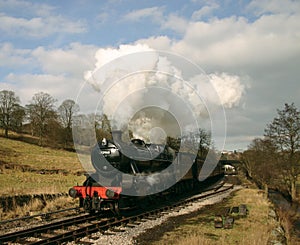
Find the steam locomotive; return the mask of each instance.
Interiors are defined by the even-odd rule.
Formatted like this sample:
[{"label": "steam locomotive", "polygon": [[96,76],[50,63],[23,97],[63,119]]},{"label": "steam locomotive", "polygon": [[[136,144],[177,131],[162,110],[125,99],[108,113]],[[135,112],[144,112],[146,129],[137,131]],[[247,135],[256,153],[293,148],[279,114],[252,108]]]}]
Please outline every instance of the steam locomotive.
[{"label": "steam locomotive", "polygon": [[[122,131],[113,131],[113,137],[114,141],[104,139],[96,144],[91,153],[91,162],[96,171],[95,173],[88,175],[83,185],[72,187],[69,191],[69,195],[74,198],[79,198],[80,207],[89,212],[99,211],[109,209],[118,214],[122,208],[136,206],[146,199],[153,202],[159,198],[177,196],[192,189],[200,187],[201,183],[198,179],[204,161],[190,153],[177,152],[167,145],[153,144],[146,144],[142,139],[134,139],[129,142],[122,141]],[[210,174],[209,177],[217,177],[224,175],[224,170],[219,163]]]}]

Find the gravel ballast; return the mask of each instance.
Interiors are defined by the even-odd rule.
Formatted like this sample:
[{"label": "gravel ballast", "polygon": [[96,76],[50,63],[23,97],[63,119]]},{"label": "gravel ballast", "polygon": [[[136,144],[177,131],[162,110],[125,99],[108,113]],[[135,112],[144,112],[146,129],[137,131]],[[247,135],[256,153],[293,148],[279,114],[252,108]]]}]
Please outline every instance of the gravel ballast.
[{"label": "gravel ballast", "polygon": [[[103,234],[99,232],[95,233],[88,237],[83,238],[79,241],[85,243],[107,245],[132,245],[137,244],[136,237],[140,235],[140,236],[148,230],[154,227],[161,225],[169,219],[169,218],[184,215],[199,210],[207,205],[211,205],[220,202],[225,198],[229,196],[231,192],[241,188],[237,186],[225,193],[212,197],[197,201],[189,205],[183,207],[178,211],[172,211],[165,213],[159,217],[155,219],[142,222],[140,224],[132,225],[129,227],[118,227],[107,231]],[[75,244],[74,242],[69,242],[68,245]]]}]

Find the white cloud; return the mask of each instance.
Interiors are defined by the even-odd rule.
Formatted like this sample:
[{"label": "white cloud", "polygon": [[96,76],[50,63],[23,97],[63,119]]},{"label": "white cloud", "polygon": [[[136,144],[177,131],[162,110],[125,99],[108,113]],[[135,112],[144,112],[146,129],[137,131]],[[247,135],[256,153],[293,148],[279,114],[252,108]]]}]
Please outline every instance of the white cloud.
[{"label": "white cloud", "polygon": [[[220,133],[224,127],[223,122],[221,118],[223,106],[227,108],[232,108],[238,106],[244,91],[244,87],[241,83],[240,77],[225,73],[212,74],[208,77],[199,70],[195,71],[191,74],[188,73],[193,69],[189,66],[187,70],[183,69],[188,66],[185,60],[180,57],[175,57],[166,53],[160,53],[152,49],[145,45],[137,44],[135,45],[123,45],[118,48],[101,48],[96,53],[97,61],[95,65],[95,69],[87,72],[86,79],[95,89],[94,94],[98,94],[98,99],[90,103],[90,107],[97,108],[103,113],[107,114],[110,118],[114,118],[114,126],[120,129],[142,108],[150,106],[158,107],[165,111],[176,114],[181,122],[182,131],[194,129],[194,125],[189,120],[194,117],[201,122],[202,127],[209,126],[208,119],[216,120],[213,128]],[[82,92],[81,98],[80,102],[90,101],[90,97],[84,96]],[[213,119],[208,117],[214,114],[219,114]],[[147,125],[151,128],[154,126],[152,121]],[[90,112],[92,108],[87,108]],[[127,56],[129,53],[134,55]]]},{"label": "white cloud", "polygon": [[28,19],[23,18],[19,18],[8,16],[2,13],[0,16],[0,22],[2,23],[0,26],[0,30],[4,32],[9,35],[16,36],[23,36],[23,38],[29,37],[38,38],[46,37],[55,33],[81,33],[86,31],[85,25],[81,20],[74,22],[68,20],[61,16],[52,16],[44,18],[39,17]]},{"label": "white cloud", "polygon": [[163,29],[169,29],[179,33],[184,33],[186,29],[188,22],[186,19],[174,13],[170,13],[169,15],[164,15],[164,7],[150,7],[152,8],[147,8],[135,10],[130,12],[123,17],[123,20],[128,21],[132,21],[136,22],[146,18],[150,18],[151,19],[153,23],[157,24]]},{"label": "white cloud", "polygon": [[139,21],[142,19],[146,18],[150,18],[155,22],[160,22],[163,18],[163,7],[149,7],[151,8],[147,8],[135,10],[128,13],[123,17],[124,20],[131,21]]},{"label": "white cloud", "polygon": [[94,64],[94,55],[97,48],[91,45],[83,45],[79,43],[72,43],[67,47],[59,49],[50,49],[48,50],[42,47],[39,47],[32,52],[32,56],[36,58],[45,73],[50,74],[68,74],[79,78],[83,78],[83,74],[85,70],[91,68]]},{"label": "white cloud", "polygon": [[185,33],[186,30],[188,25],[188,21],[186,19],[175,14],[171,14],[161,23],[161,27],[164,29],[169,29],[179,33]]},{"label": "white cloud", "polygon": [[183,39],[174,43],[171,50],[178,52],[191,58],[200,64],[206,66],[239,67],[248,65],[253,66],[258,66],[280,62],[300,53],[300,29],[297,27],[300,22],[300,16],[294,16],[278,15],[276,16],[263,16],[251,24],[244,18],[237,18],[233,17],[224,19],[215,19],[208,22],[198,22],[190,23]]},{"label": "white cloud", "polygon": [[[9,66],[16,69],[16,72],[12,72],[1,80],[1,89],[9,89],[15,91],[21,99],[22,104],[27,104],[34,94],[41,91],[48,93],[61,102],[63,100],[67,98],[71,98],[75,100],[81,86],[84,82],[84,71],[87,69],[92,69],[95,62],[94,56],[97,49],[95,46],[89,45],[83,45],[79,43],[72,43],[68,46],[60,49],[47,49],[43,47],[39,47],[33,50],[25,49],[16,49],[10,44],[3,44],[0,48],[0,64],[2,67]],[[27,73],[24,69],[21,75],[18,71],[18,66],[23,66],[26,65],[31,69],[38,70],[39,68],[43,71],[41,74]]]},{"label": "white cloud", "polygon": [[[101,48],[96,51],[95,56],[96,62],[93,70],[89,70],[85,72],[85,79],[88,80],[90,79],[94,72],[96,72],[99,68],[104,66],[110,62],[118,58],[131,54],[140,52],[144,52],[152,50],[146,45],[141,44],[137,44],[135,45],[120,45],[119,48]],[[100,79],[96,80],[97,86],[104,82]],[[112,72],[114,72],[114,69],[118,69],[115,67],[111,67],[113,68],[107,68]],[[121,71],[123,67],[121,68],[120,66],[119,70]],[[126,65],[130,66],[133,64],[127,64]],[[131,68],[126,68],[127,70]]]},{"label": "white cloud", "polygon": [[242,83],[240,77],[239,77],[235,75],[230,75],[224,72],[220,74],[210,74],[209,76],[210,80],[219,96],[219,98],[221,102],[224,107],[229,108],[236,106],[238,106],[241,99],[245,91],[245,87]]},{"label": "white cloud", "polygon": [[[162,48],[182,55],[195,62],[210,74],[214,81],[220,85],[216,88],[223,103],[226,107],[228,124],[228,147],[233,149],[241,143],[241,147],[246,147],[254,136],[263,135],[263,130],[276,114],[276,108],[280,108],[286,102],[294,102],[300,107],[299,94],[300,40],[300,13],[297,1],[286,1],[286,5],[279,5],[279,1],[252,1],[248,8],[260,15],[257,19],[251,20],[246,17],[233,16],[224,18],[211,18],[207,21],[189,21],[182,39],[178,40],[173,40],[169,38],[151,37],[140,41],[154,48]],[[242,115],[245,119],[242,124],[237,118]],[[236,131],[239,126],[239,136],[232,138]],[[261,107],[265,108],[263,113],[259,112]],[[224,87],[225,82],[229,83],[229,87]],[[231,100],[229,104],[226,99]]]},{"label": "white cloud", "polygon": [[[264,126],[276,115],[276,109],[288,100],[295,101],[300,106],[299,95],[300,39],[300,2],[289,0],[283,2],[279,0],[268,1],[264,0],[260,1],[256,0],[251,1],[245,10],[250,17],[240,17],[238,12],[235,16],[223,17],[211,17],[212,12],[224,4],[208,1],[200,0],[196,5],[204,7],[188,11],[194,11],[189,17],[181,15],[189,8],[175,12],[168,12],[166,7],[146,8],[132,11],[117,20],[118,23],[125,20],[135,25],[148,20],[150,29],[154,24],[160,28],[159,36],[154,36],[137,40],[131,38],[133,45],[174,52],[188,58],[201,66],[218,85],[216,89],[221,95],[222,103],[227,106],[228,120],[232,127],[228,126],[230,135],[234,135],[237,127],[242,124],[239,134],[242,135],[244,128],[250,129],[245,133],[257,135],[263,132]],[[126,54],[130,45],[122,45],[118,48],[102,48],[94,57],[97,47],[75,43],[56,49],[44,47],[29,49],[16,48],[11,43],[2,43],[0,47],[0,67],[12,68],[11,74],[1,81],[1,88],[12,88],[26,100],[30,99],[34,92],[43,91],[47,92],[59,99],[70,94],[76,94],[75,88],[83,79],[83,71],[98,68],[111,60]],[[1,23],[0,30],[4,38],[16,37],[25,39],[44,37],[58,33],[72,34],[85,32],[88,28],[84,22],[77,19],[73,21],[54,12],[55,8],[45,4],[39,4],[35,2],[11,0],[9,1],[0,1],[0,19]],[[40,68],[44,74],[27,74],[28,70],[16,70],[30,64],[35,73]],[[170,33],[169,29],[181,34],[181,38],[173,39],[163,32]],[[98,21],[107,21],[108,14],[98,15]],[[245,75],[251,87],[245,94]],[[239,114],[243,114],[245,121],[241,122],[237,120]],[[15,9],[19,10],[13,15],[8,15]],[[263,105],[265,109],[263,114],[259,110]],[[253,20],[253,15],[259,16]],[[245,102],[245,106],[239,106]],[[90,102],[90,97],[86,96]]]},{"label": "white cloud", "polygon": [[199,20],[203,18],[203,17],[210,16],[214,10],[215,10],[219,8],[219,5],[216,3],[212,2],[210,3],[208,4],[210,5],[207,5],[196,11],[192,14],[192,19],[195,20]]},{"label": "white cloud", "polygon": [[32,64],[33,60],[30,56],[31,52],[31,50],[27,49],[16,49],[12,44],[8,43],[0,43],[0,67],[5,67],[16,68],[20,66],[25,65]]},{"label": "white cloud", "polygon": [[171,46],[172,40],[167,36],[158,36],[156,37],[152,37],[145,39],[141,39],[135,42],[135,44],[146,44],[152,48],[158,50],[169,50]]},{"label": "white cloud", "polygon": [[31,99],[34,94],[42,91],[48,93],[56,99],[57,99],[59,104],[65,99],[68,98],[75,99],[80,87],[81,81],[77,79],[63,76],[64,75],[56,75],[58,76],[47,74],[24,74],[20,75],[11,73],[5,78],[4,87],[12,90],[16,92],[17,96],[19,96],[22,104],[26,104],[30,102]]},{"label": "white cloud", "polygon": [[[66,18],[60,15],[54,14],[51,13],[53,9],[51,6],[45,5],[34,4],[30,4],[26,2],[16,1],[11,1],[9,6],[23,6],[23,10],[22,8],[18,10],[19,15],[9,15],[3,12],[0,12],[0,31],[10,36],[20,36],[23,38],[42,38],[57,33],[81,33],[85,32],[87,27],[83,20],[79,20],[73,21]],[[26,12],[26,14],[22,14],[22,11]],[[27,9],[28,13],[24,10]],[[7,5],[4,6],[7,8]]]},{"label": "white cloud", "polygon": [[284,0],[286,1],[278,0],[252,0],[247,7],[248,11],[253,11],[256,15],[269,14],[280,14],[285,13],[292,14],[299,13],[300,9],[300,2],[296,0]]},{"label": "white cloud", "polygon": [[55,7],[43,3],[37,2],[33,2],[18,0],[4,0],[0,2],[0,9],[11,10],[18,10],[18,12],[22,12],[28,14],[32,13],[39,16],[42,16],[50,14],[55,8]]},{"label": "white cloud", "polygon": [[[171,29],[173,28],[184,32],[182,40],[172,40],[168,37],[162,38],[161,36],[155,37],[151,37],[136,41],[136,43],[147,43],[150,47],[168,50],[168,49],[192,59],[204,68],[221,67],[225,70],[244,67],[248,66],[248,69],[264,66],[271,66],[275,63],[279,64],[290,60],[294,57],[300,55],[300,30],[299,26],[300,20],[300,11],[294,14],[284,14],[284,10],[283,13],[270,15],[263,15],[251,23],[247,18],[242,17],[212,18],[208,22],[200,21],[195,21],[185,22],[184,18],[181,26],[180,21],[167,21],[168,15],[162,23],[162,27]],[[297,5],[294,1],[290,6]],[[252,4],[258,3],[254,0]],[[292,7],[282,7],[288,9]]]},{"label": "white cloud", "polygon": [[35,49],[21,49],[15,48],[12,44],[8,43],[0,43],[0,67],[7,67],[13,69],[29,69],[31,70],[39,68],[46,74],[50,74],[57,75],[63,74],[74,77],[83,78],[83,72],[87,69],[89,69],[93,67],[95,60],[94,56],[97,49],[97,47],[92,45],[85,45],[78,43],[72,43],[67,46],[63,48],[52,49],[48,49],[43,47],[39,47]]}]

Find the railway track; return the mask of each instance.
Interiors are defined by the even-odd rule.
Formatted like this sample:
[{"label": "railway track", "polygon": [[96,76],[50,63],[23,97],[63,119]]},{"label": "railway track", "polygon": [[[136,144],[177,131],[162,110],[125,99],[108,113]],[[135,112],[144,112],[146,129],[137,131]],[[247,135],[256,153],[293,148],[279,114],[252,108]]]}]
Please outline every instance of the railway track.
[{"label": "railway track", "polygon": [[174,210],[180,210],[182,207],[194,202],[218,195],[227,191],[233,188],[233,185],[224,185],[222,186],[216,186],[215,188],[209,189],[204,192],[182,200],[165,202],[163,206],[149,211],[145,211],[138,214],[132,214],[127,217],[111,217],[111,218],[98,215],[84,215],[36,227],[11,233],[0,236],[0,244],[8,244],[12,242],[20,244],[60,244],[69,241],[78,241],[82,238],[97,232],[99,231],[104,232],[109,229],[117,227],[135,225],[144,221],[154,219],[158,216]]}]

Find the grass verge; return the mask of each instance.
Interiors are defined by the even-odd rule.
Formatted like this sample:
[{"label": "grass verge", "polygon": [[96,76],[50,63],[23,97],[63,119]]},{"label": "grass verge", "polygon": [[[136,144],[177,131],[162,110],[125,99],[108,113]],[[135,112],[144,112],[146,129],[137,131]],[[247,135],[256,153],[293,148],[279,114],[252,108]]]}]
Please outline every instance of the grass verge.
[{"label": "grass verge", "polygon": [[[153,244],[158,245],[171,244],[184,245],[213,244],[224,245],[233,244],[256,245],[267,244],[267,243],[271,229],[275,227],[275,221],[268,217],[269,208],[271,204],[258,189],[241,189],[234,193],[232,197],[223,202],[210,206],[206,207],[184,217],[180,220],[176,217],[169,220],[168,223],[156,228],[157,230],[147,231],[148,237],[152,237],[152,240],[147,239],[147,242],[140,240],[140,244]],[[242,218],[235,218],[234,224],[232,229],[214,228],[214,219],[216,214],[220,213],[227,207],[239,206],[241,204],[246,204],[249,210],[249,216]],[[163,231],[165,229],[159,237],[154,237],[158,230]]]}]

